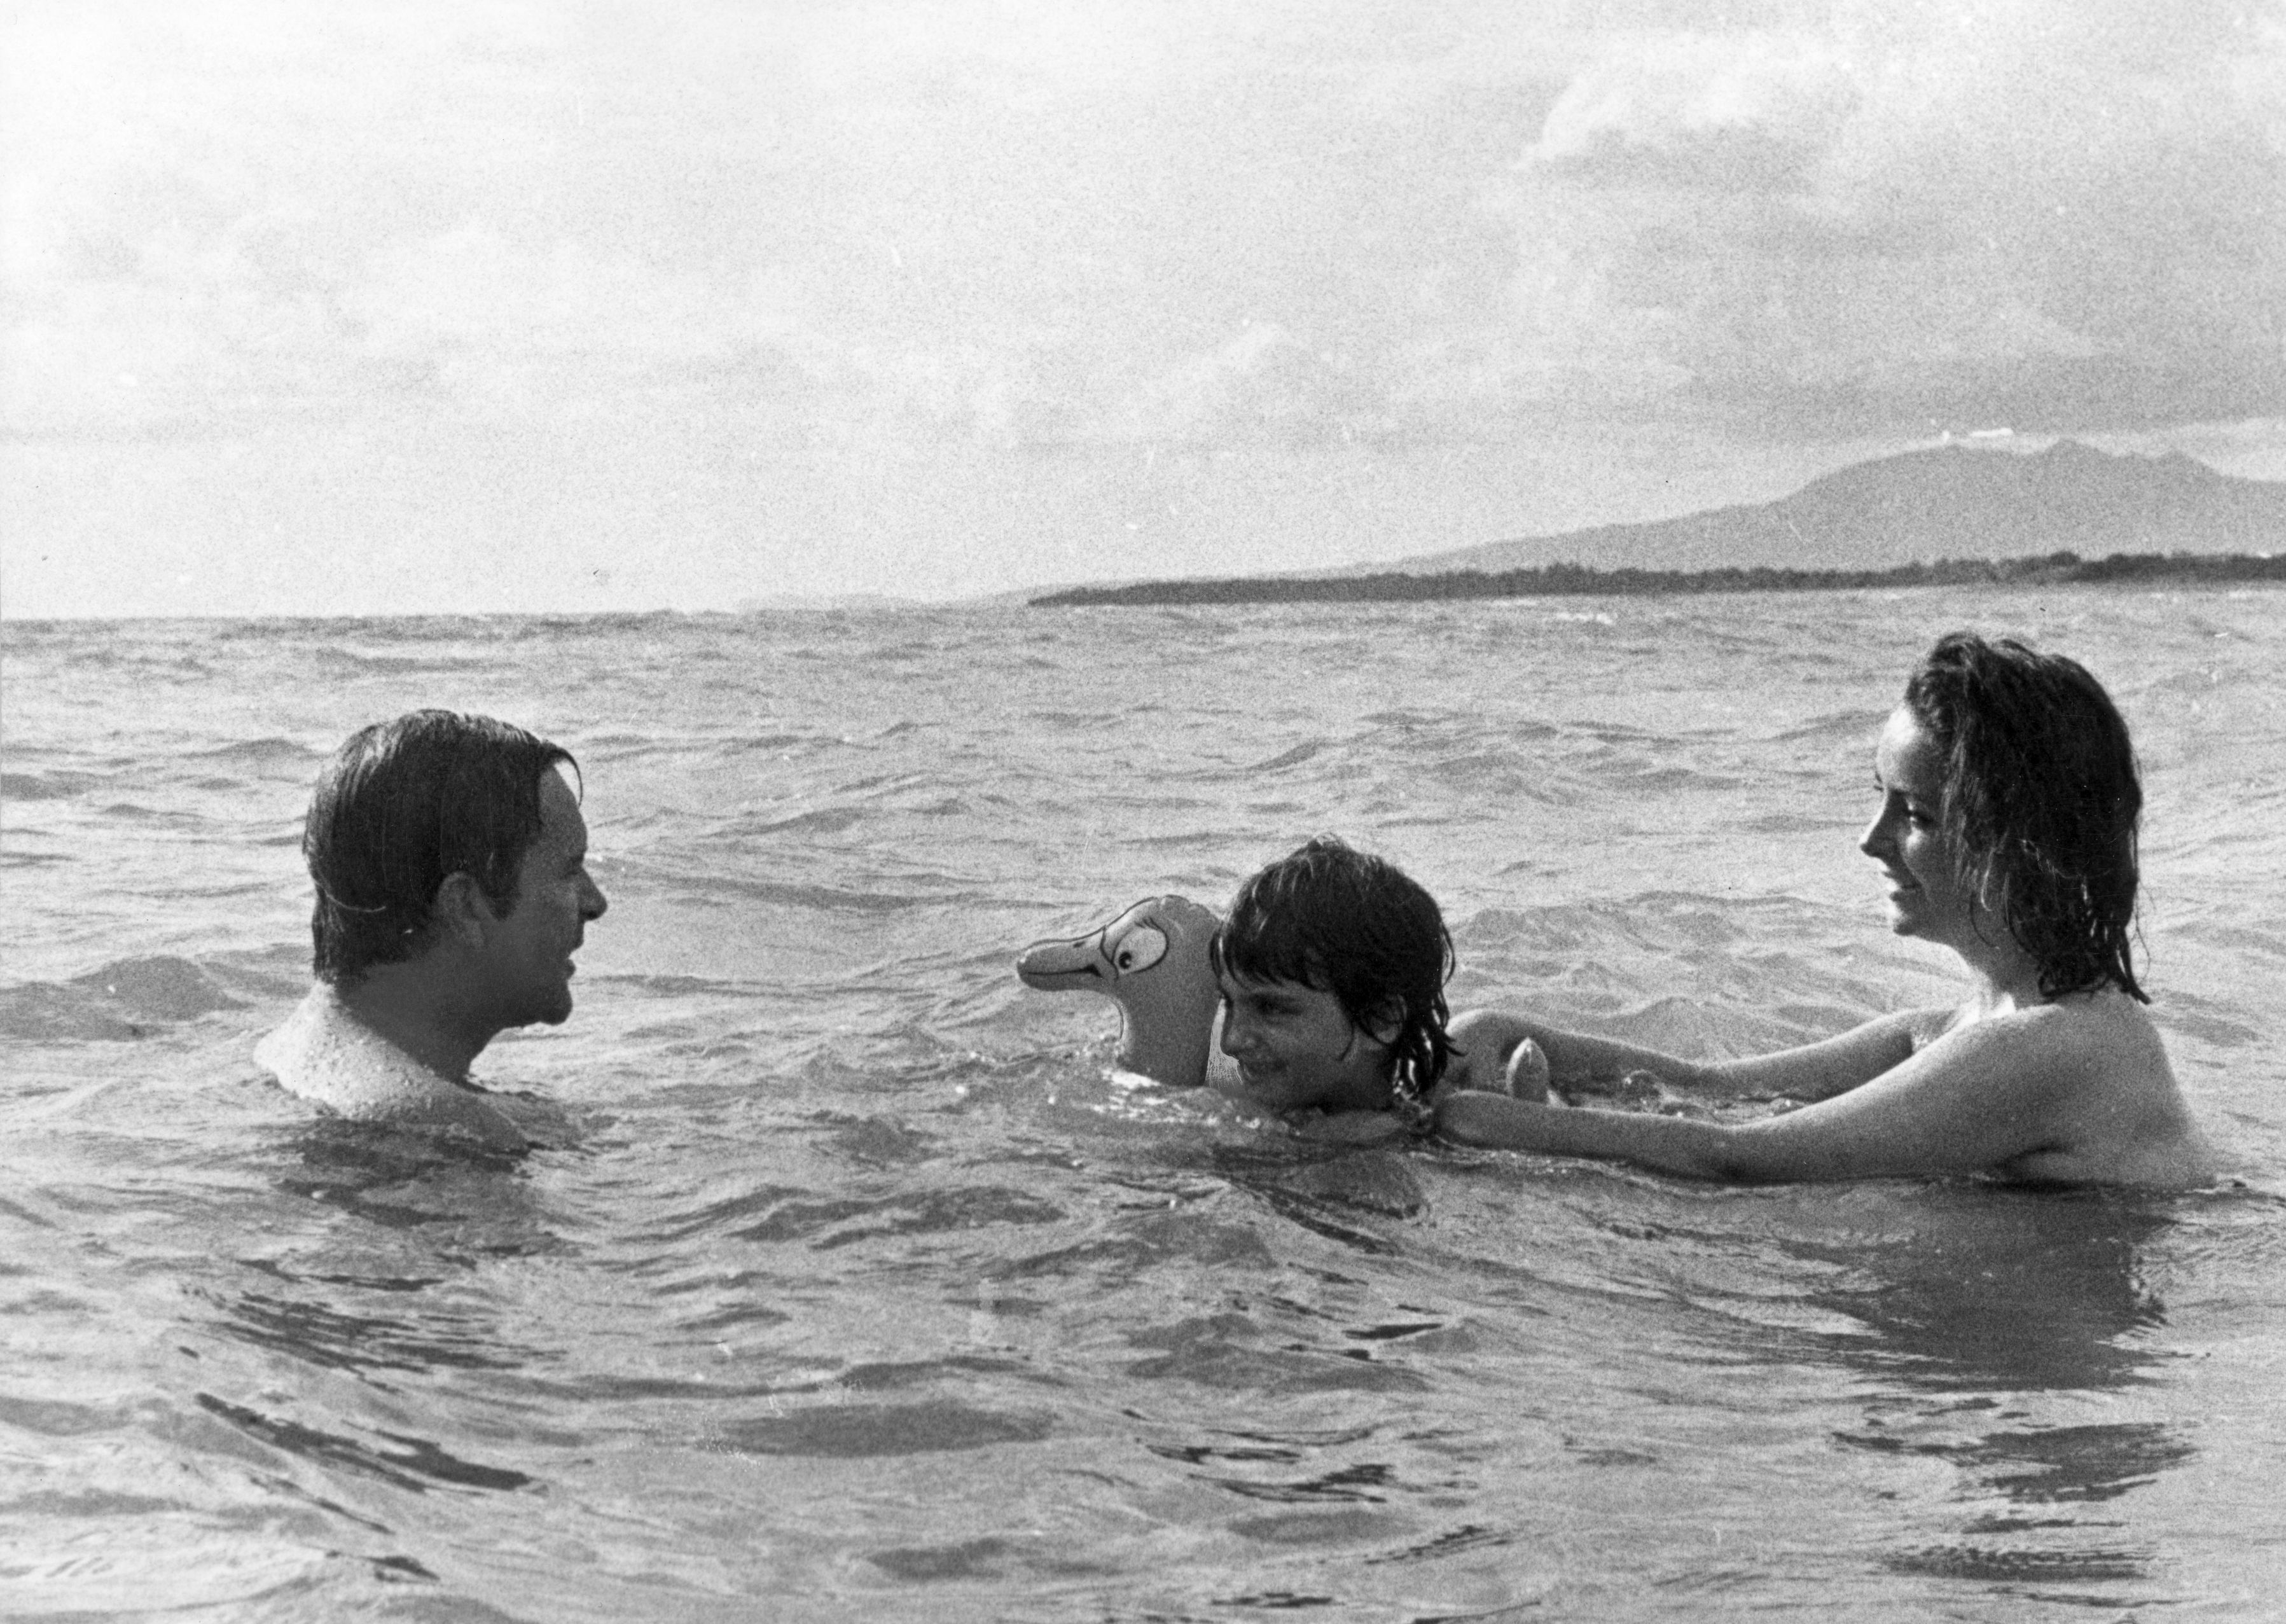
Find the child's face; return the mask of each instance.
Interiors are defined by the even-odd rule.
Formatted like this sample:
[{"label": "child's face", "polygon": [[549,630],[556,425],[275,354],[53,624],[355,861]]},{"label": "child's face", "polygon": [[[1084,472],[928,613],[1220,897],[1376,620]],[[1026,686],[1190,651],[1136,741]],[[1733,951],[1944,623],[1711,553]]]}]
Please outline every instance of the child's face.
[{"label": "child's face", "polygon": [[1273,1111],[1285,1111],[1313,1107],[1331,1110],[1382,1108],[1388,1104],[1393,1058],[1391,1049],[1353,1023],[1334,992],[1294,981],[1252,981],[1226,972],[1218,977],[1225,1005],[1220,1049],[1237,1062],[1248,1097]]}]

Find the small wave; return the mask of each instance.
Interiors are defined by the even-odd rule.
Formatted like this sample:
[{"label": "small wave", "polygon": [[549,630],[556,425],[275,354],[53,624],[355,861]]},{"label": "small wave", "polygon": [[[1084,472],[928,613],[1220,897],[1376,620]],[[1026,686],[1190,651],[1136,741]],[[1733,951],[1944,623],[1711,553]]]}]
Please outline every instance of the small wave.
[{"label": "small wave", "polygon": [[1505,799],[1514,796],[1545,804],[1571,804],[1581,798],[1579,789],[1551,770],[1546,755],[1503,745],[1470,750],[1436,760],[1427,764],[1426,776],[1437,782]]},{"label": "small wave", "polygon": [[1760,815],[1742,822],[1740,827],[1754,833],[1780,835],[1811,834],[1832,830],[1836,819],[1781,810]]},{"label": "small wave", "polygon": [[139,1018],[180,1021],[217,1010],[240,1007],[241,1001],[224,991],[209,972],[191,961],[169,956],[121,959],[75,979],[72,984],[108,996]]},{"label": "small wave", "polygon": [[51,983],[29,983],[0,989],[0,1037],[44,1042],[132,1040],[146,1033],[104,1000]]},{"label": "small wave", "polygon": [[1127,1364],[1123,1373],[1144,1381],[1178,1381],[1213,1389],[1271,1391],[1286,1393],[1306,1391],[1420,1392],[1429,1385],[1419,1374],[1403,1367],[1375,1360],[1363,1349],[1317,1350],[1299,1346],[1270,1348],[1249,1344],[1252,1329],[1242,1316],[1225,1314],[1182,1321],[1176,1325],[1131,1335],[1129,1341],[1138,1348],[1161,1348],[1166,1352]]},{"label": "small wave", "polygon": [[827,1404],[757,1417],[731,1424],[718,1434],[718,1447],[730,1452],[768,1455],[840,1458],[878,1457],[971,1449],[1008,1443],[1031,1443],[1051,1436],[1053,1421],[1045,1415],[989,1411],[947,1401],[914,1404]]},{"label": "small wave", "polygon": [[713,747],[717,756],[734,757],[761,752],[776,752],[796,745],[817,742],[822,735],[784,732],[776,732],[723,741]]},{"label": "small wave", "polygon": [[324,647],[311,651],[310,657],[314,664],[359,675],[397,676],[479,669],[491,663],[479,657],[371,653],[342,647]]},{"label": "small wave", "polygon": [[248,1293],[225,1304],[218,1329],[233,1337],[319,1367],[362,1375],[374,1371],[421,1371],[516,1368],[522,1360],[490,1345],[478,1335],[447,1326],[431,1327],[415,1320],[349,1313],[338,1308],[268,1294]]},{"label": "small wave", "polygon": [[144,1037],[154,1025],[188,1021],[213,1012],[242,1007],[242,1000],[227,992],[208,971],[186,959],[162,956],[120,960],[64,983],[32,981],[0,989],[0,1037],[41,1041],[118,1041]]},{"label": "small wave", "polygon": [[910,1582],[951,1580],[1005,1580],[1011,1568],[1034,1565],[1031,1556],[1013,1541],[993,1535],[947,1545],[900,1547],[871,1552],[865,1559],[894,1578]]},{"label": "small wave", "polygon": [[2098,1583],[2146,1579],[2152,1565],[2148,1554],[2132,1550],[2093,1550],[1947,1545],[1920,1549],[1884,1557],[1883,1565],[1894,1573],[2014,1588]]},{"label": "small wave", "polygon": [[760,1214],[765,1214],[790,1198],[806,1196],[811,1192],[797,1186],[767,1186],[711,1201],[687,1214],[677,1214],[671,1222],[662,1226],[659,1233],[667,1240],[682,1241]]},{"label": "small wave", "polygon": [[110,1431],[120,1424],[120,1415],[109,1406],[0,1394],[0,1420],[11,1427],[33,1435],[58,1439],[81,1437]]},{"label": "small wave", "polygon": [[759,835],[800,832],[824,834],[838,833],[863,820],[867,814],[860,808],[830,808],[797,815],[754,827],[750,832]]},{"label": "small wave", "polygon": [[1242,773],[1249,775],[1276,771],[1312,759],[1328,747],[1328,741],[1320,739],[1309,741],[1266,760],[1242,769]]},{"label": "small wave", "polygon": [[1821,715],[1778,730],[1769,737],[1778,742],[1828,741],[1840,742],[1870,738],[1880,727],[1882,714],[1870,710],[1848,710]]},{"label": "small wave", "polygon": [[892,893],[863,893],[834,887],[713,877],[692,877],[689,882],[698,895],[718,902],[727,896],[832,912],[888,914],[930,903],[942,903],[960,899],[949,897],[930,898]]},{"label": "small wave", "polygon": [[873,1166],[908,1163],[926,1160],[936,1154],[941,1143],[937,1137],[889,1118],[837,1119],[829,1139],[839,1155],[850,1160]]},{"label": "small wave", "polygon": [[2228,1049],[2253,1047],[2266,1044],[2262,1033],[2216,1012],[2216,1005],[2182,989],[2169,992],[2165,1004],[2154,1011],[2154,1019],[2164,1031],[2183,1034],[2217,1048]]},{"label": "small wave", "polygon": [[2174,926],[2171,934],[2225,950],[2243,950],[2267,959],[2286,962],[2286,934],[2249,926],[2195,921]]},{"label": "small wave", "polygon": [[145,823],[179,827],[197,826],[205,821],[196,814],[172,808],[154,808],[130,801],[118,801],[99,808],[105,817],[132,823]]},{"label": "small wave", "polygon": [[658,997],[677,997],[700,996],[736,996],[752,990],[748,983],[715,978],[682,974],[657,973],[618,974],[600,973],[588,977],[583,970],[583,979]]},{"label": "small wave", "polygon": [[1003,1224],[1026,1226],[1055,1223],[1066,1216],[1061,1209],[1017,1190],[990,1186],[910,1192],[878,1199],[792,1201],[776,1209],[760,1222],[730,1233],[735,1239],[761,1242],[809,1241],[816,1250],[834,1250],[884,1234],[910,1235],[948,1233]]},{"label": "small wave", "polygon": [[451,1455],[430,1441],[385,1432],[379,1435],[400,1447],[381,1447],[268,1415],[202,1392],[194,1395],[198,1406],[256,1439],[292,1455],[367,1475],[420,1494],[440,1483],[466,1487],[499,1490],[522,1488],[534,1480],[521,1472],[472,1462]]},{"label": "small wave", "polygon": [[45,774],[31,773],[0,773],[0,800],[35,801],[70,799],[99,785],[105,780],[92,774],[64,771]]},{"label": "small wave", "polygon": [[325,753],[296,740],[278,737],[268,737],[241,741],[188,754],[186,759],[224,762],[256,768],[290,764],[297,768],[323,759]]},{"label": "small wave", "polygon": [[1604,784],[1637,794],[1691,789],[1728,791],[1738,787],[1741,781],[1734,776],[1681,765],[1642,763],[1636,766],[1614,768],[1598,775]]}]

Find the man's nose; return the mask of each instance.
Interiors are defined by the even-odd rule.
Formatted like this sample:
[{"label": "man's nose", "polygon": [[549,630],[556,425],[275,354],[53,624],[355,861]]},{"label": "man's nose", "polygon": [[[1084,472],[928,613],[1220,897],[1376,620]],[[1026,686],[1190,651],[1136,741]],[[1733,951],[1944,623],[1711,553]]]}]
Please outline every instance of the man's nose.
[{"label": "man's nose", "polygon": [[1250,1029],[1244,1019],[1234,1007],[1227,1007],[1225,1012],[1219,1046],[1225,1054],[1235,1057],[1250,1043]]},{"label": "man's nose", "polygon": [[584,877],[584,895],[582,901],[582,918],[590,920],[599,918],[607,911],[609,903],[592,876]]}]

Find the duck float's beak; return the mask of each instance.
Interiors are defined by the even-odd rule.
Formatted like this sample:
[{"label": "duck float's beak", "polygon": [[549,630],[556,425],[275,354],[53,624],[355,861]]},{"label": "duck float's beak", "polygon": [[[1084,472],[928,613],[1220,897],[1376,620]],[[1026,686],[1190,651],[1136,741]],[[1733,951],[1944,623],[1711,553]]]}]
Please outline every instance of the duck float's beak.
[{"label": "duck float's beak", "polygon": [[1021,952],[1016,962],[1017,975],[1024,984],[1044,991],[1092,989],[1108,991],[1114,971],[1102,948],[1107,930],[1100,929],[1087,935],[1069,940],[1045,940],[1033,943]]}]

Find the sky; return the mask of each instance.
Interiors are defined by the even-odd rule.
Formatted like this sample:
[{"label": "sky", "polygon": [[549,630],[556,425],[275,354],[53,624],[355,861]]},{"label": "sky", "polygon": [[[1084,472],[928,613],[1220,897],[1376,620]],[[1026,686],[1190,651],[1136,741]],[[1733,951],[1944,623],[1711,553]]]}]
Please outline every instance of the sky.
[{"label": "sky", "polygon": [[1998,425],[2286,479],[2286,0],[647,0],[621,4],[32,0],[0,5],[0,616],[704,610],[864,594],[937,600],[1079,581],[1329,567],[1776,498],[1841,465]]}]

